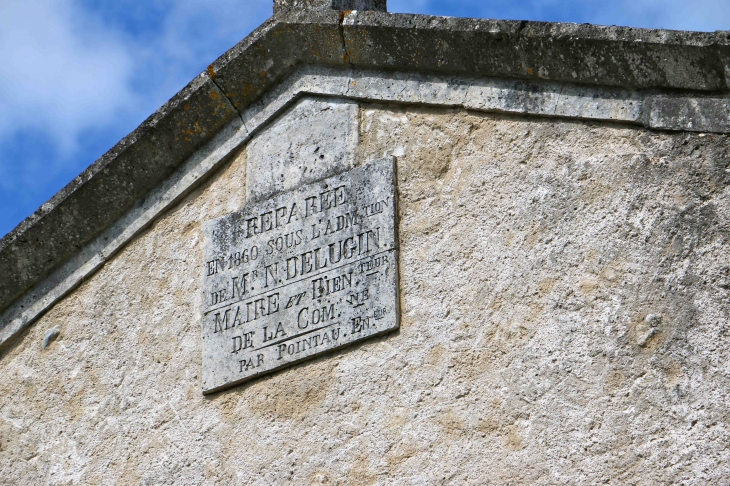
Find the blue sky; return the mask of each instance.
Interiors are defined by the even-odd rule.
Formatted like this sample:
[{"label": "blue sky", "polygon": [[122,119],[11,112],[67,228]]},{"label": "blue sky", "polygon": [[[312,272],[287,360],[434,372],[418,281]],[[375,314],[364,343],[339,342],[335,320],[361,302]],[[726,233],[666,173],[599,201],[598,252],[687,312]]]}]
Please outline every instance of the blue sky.
[{"label": "blue sky", "polygon": [[[209,64],[263,22],[271,13],[273,0],[0,0],[0,236],[6,234],[166,101]],[[730,30],[730,0],[389,0],[389,11],[441,15],[506,19],[559,21],[703,31]]]}]

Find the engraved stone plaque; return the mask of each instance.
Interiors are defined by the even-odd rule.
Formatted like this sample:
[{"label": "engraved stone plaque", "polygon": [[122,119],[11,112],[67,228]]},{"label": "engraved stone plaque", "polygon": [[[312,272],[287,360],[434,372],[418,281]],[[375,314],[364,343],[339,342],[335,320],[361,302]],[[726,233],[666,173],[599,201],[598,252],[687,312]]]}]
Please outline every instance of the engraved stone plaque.
[{"label": "engraved stone plaque", "polygon": [[211,393],[331,350],[399,328],[395,165],[393,159],[385,159],[247,206],[241,210],[205,224],[203,319],[202,324],[203,352],[203,392]]}]

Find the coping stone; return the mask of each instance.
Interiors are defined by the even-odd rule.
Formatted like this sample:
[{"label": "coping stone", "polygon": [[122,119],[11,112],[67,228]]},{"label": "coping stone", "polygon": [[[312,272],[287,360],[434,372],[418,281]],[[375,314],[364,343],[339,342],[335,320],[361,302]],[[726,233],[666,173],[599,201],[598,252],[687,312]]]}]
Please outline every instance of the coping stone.
[{"label": "coping stone", "polygon": [[660,95],[648,97],[644,102],[645,125],[650,128],[688,131],[697,132],[714,132],[727,133],[730,129],[730,100],[706,97],[673,97]]},{"label": "coping stone", "polygon": [[353,65],[360,67],[377,66],[382,69],[467,74],[473,76],[510,77],[641,89],[653,87],[712,91],[727,88],[725,66],[720,60],[717,35],[713,33],[685,32],[557,23],[452,18],[417,15],[396,15],[377,12],[351,12],[344,17],[343,29],[348,58]]},{"label": "coping stone", "polygon": [[289,15],[273,17],[253,33],[214,62],[208,69],[208,73],[239,112],[245,110],[247,106],[258,99],[269,89],[280,82],[297,67],[303,64],[338,66],[346,66],[347,62],[342,45],[339,11],[324,11],[296,12]]},{"label": "coping stone", "polygon": [[322,9],[347,10],[368,10],[387,11],[386,0],[274,0],[274,14],[286,13],[292,11],[298,11]]}]

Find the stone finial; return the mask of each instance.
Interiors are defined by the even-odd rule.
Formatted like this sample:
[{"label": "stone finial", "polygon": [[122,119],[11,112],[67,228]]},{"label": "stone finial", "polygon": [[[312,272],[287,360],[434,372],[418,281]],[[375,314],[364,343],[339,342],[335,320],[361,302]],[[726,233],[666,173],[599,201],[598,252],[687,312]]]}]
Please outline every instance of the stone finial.
[{"label": "stone finial", "polygon": [[332,9],[335,10],[370,10],[387,12],[387,0],[274,0],[274,12],[275,14],[293,11],[320,10]]}]

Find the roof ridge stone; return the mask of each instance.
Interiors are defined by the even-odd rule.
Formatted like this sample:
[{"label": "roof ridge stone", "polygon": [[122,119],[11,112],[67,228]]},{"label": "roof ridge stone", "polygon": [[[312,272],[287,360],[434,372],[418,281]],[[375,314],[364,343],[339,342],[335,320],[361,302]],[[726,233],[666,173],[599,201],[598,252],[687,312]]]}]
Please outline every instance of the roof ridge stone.
[{"label": "roof ridge stone", "polygon": [[338,10],[342,11],[353,10],[358,10],[362,11],[369,10],[381,11],[383,12],[387,11],[387,0],[274,0],[274,14],[280,14],[295,11],[328,10]]}]

